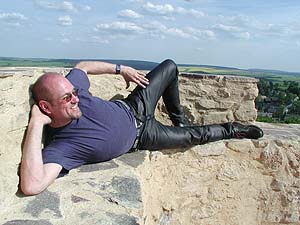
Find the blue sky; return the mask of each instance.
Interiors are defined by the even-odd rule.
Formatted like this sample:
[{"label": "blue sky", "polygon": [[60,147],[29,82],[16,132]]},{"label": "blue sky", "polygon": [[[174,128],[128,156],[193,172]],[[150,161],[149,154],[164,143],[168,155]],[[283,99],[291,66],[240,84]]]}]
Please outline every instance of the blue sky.
[{"label": "blue sky", "polygon": [[0,56],[17,57],[68,58],[125,59],[135,59],[159,62],[166,58],[174,59],[178,63],[190,63],[237,67],[246,69],[251,68],[276,69],[290,71],[300,71],[299,57],[300,53],[300,1],[292,0],[251,0],[171,0],[167,1],[145,0],[72,0],[63,1],[51,0],[10,0],[1,2],[0,11],[0,25],[1,29],[0,42]]}]

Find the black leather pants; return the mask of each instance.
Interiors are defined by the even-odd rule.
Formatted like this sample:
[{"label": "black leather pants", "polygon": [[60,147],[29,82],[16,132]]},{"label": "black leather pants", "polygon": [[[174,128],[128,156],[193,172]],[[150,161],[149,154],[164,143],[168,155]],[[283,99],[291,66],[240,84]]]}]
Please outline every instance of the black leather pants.
[{"label": "black leather pants", "polygon": [[180,127],[168,126],[164,125],[155,119],[154,113],[158,100],[162,97],[167,110],[172,121],[182,120],[184,116],[180,102],[178,84],[178,70],[176,64],[171,60],[165,60],[145,76],[149,79],[149,84],[145,89],[138,86],[134,90],[124,101],[126,102],[133,111],[138,122],[142,124],[140,137],[137,148],[142,150],[143,149],[154,150],[170,148],[186,147],[196,145],[228,138],[231,138],[231,124],[213,125],[200,126]]}]

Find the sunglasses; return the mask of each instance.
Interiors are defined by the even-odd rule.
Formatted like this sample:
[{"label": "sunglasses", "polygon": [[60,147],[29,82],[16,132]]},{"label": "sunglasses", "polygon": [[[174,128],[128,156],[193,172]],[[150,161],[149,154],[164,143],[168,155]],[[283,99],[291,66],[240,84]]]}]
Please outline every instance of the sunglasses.
[{"label": "sunglasses", "polygon": [[64,95],[65,96],[61,99],[64,104],[68,103],[72,100],[73,96],[76,97],[78,97],[78,89],[73,89],[73,91]]}]

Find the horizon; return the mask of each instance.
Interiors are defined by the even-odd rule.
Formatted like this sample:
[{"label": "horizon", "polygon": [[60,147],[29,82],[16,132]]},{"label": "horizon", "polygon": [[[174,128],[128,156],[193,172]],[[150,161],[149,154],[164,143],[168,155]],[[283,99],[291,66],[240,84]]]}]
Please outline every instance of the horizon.
[{"label": "horizon", "polygon": [[26,1],[12,0],[3,2],[0,12],[0,24],[4,34],[0,38],[1,54],[5,57],[59,59],[90,59],[135,60],[153,62],[159,62],[167,58],[171,58],[179,64],[207,65],[243,69],[252,69],[277,70],[291,72],[296,72],[300,71],[298,60],[300,53],[300,17],[299,13],[300,3],[289,0],[285,1],[274,0],[243,2],[236,0],[223,1],[219,0],[176,0],[170,1],[119,0],[108,1],[80,0],[75,1],[41,0],[32,0]]},{"label": "horizon", "polygon": [[[100,61],[105,61],[110,62],[117,61],[115,62],[122,61],[130,61],[150,63],[158,64],[161,62],[143,60],[133,59],[104,59],[88,58],[84,59],[78,58],[41,58],[37,57],[31,58],[15,57],[11,57],[1,56],[0,54],[0,60],[4,58],[10,59],[24,60],[22,59],[29,60],[31,59],[36,60],[54,60],[52,61],[59,60],[64,60],[81,61],[88,60],[95,61],[99,60]],[[212,67],[230,69],[234,69],[247,71],[256,70],[261,70],[265,72],[278,72],[291,73],[300,74],[300,71],[293,71],[281,70],[266,68],[243,68],[226,66],[222,65],[202,64],[185,63],[181,63],[175,62],[178,66],[183,66],[181,67],[188,66],[193,66],[198,67],[196,66],[205,67]]]}]

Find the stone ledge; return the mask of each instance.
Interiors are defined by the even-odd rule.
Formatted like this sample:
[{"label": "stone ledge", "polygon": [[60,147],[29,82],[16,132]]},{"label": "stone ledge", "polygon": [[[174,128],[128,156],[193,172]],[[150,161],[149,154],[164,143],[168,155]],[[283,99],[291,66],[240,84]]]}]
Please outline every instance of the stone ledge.
[{"label": "stone ledge", "polygon": [[[57,179],[54,184],[38,196],[24,197],[20,193],[5,200],[6,204],[1,204],[0,222],[7,225],[40,224],[102,224],[145,224],[149,225],[156,224],[250,224],[275,224],[281,221],[291,224],[299,224],[298,197],[300,185],[299,170],[300,153],[299,149],[300,141],[298,134],[300,126],[271,125],[262,123],[258,123],[265,131],[265,137],[259,140],[227,140],[194,147],[189,149],[167,150],[155,152],[143,151],[126,154],[116,159],[104,163],[85,165],[72,171],[67,176]],[[279,136],[276,131],[279,126],[285,132]]]},{"label": "stone ledge", "polygon": [[198,79],[207,79],[222,80],[226,81],[227,80],[244,83],[244,82],[249,83],[258,83],[259,81],[258,79],[250,77],[242,76],[224,75],[209,74],[201,73],[189,73],[183,72],[179,74],[184,77],[192,77]]}]

